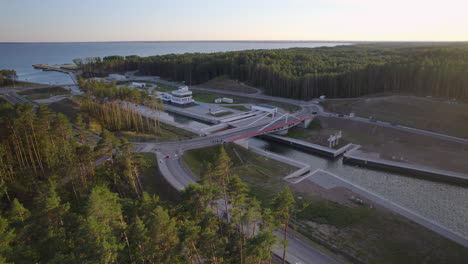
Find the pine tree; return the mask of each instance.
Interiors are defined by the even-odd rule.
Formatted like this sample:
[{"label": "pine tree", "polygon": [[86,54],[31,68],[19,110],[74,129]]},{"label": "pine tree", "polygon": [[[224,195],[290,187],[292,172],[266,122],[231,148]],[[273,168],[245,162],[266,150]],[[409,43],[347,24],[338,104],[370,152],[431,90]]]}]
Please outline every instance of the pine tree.
[{"label": "pine tree", "polygon": [[147,246],[151,237],[148,236],[148,230],[143,222],[138,215],[130,226],[129,231],[129,238],[131,257],[127,262],[140,263],[144,263],[148,262],[148,258],[150,254],[148,250]]},{"label": "pine tree", "polygon": [[8,215],[11,222],[17,224],[24,222],[25,220],[29,218],[30,214],[31,214],[29,210],[24,207],[18,200],[19,199],[15,198],[14,199],[12,203],[11,208]]},{"label": "pine tree", "polygon": [[148,260],[152,263],[171,264],[176,263],[180,260],[179,247],[179,241],[177,228],[175,219],[171,218],[166,210],[160,206],[157,206],[150,215],[145,223],[148,229],[148,236],[151,238],[146,245],[147,251],[149,254]]},{"label": "pine tree", "polygon": [[246,264],[257,264],[264,263],[272,260],[271,251],[272,247],[276,242],[276,237],[273,232],[268,230],[269,231],[263,231],[247,240],[246,253]]},{"label": "pine tree", "polygon": [[65,224],[64,222],[70,207],[68,203],[62,204],[61,199],[56,191],[57,186],[55,182],[51,181],[50,180],[43,194],[39,198],[40,202],[36,209],[31,216],[32,224],[27,231],[28,238],[36,241],[35,245],[40,255],[40,259],[45,262],[55,257],[56,254],[66,253],[68,250],[68,242],[66,236]]},{"label": "pine tree", "polygon": [[127,224],[123,220],[122,211],[117,194],[110,192],[108,188],[99,186],[93,188],[89,197],[86,212],[86,217],[83,221],[81,229],[83,238],[82,254],[81,259],[97,263],[111,263],[116,262],[120,251],[124,248],[124,244],[120,239]]},{"label": "pine tree", "polygon": [[7,219],[3,218],[0,215],[0,263],[10,263],[7,261],[7,257],[12,254],[12,247],[11,245],[14,241],[16,236],[13,229],[10,229],[9,226]]},{"label": "pine tree", "polygon": [[281,191],[275,199],[273,203],[273,213],[279,224],[283,229],[283,236],[282,245],[283,249],[282,262],[283,264],[285,263],[287,244],[288,246],[287,234],[289,222],[291,215],[292,211],[294,208],[295,201],[291,191],[289,187],[287,187]]},{"label": "pine tree", "polygon": [[80,143],[83,144],[85,143],[85,139],[87,138],[89,133],[88,132],[86,128],[86,125],[83,120],[83,116],[80,114],[78,114],[75,121],[75,125],[79,132]]},{"label": "pine tree", "polygon": [[214,167],[212,175],[213,175],[214,181],[222,190],[223,194],[224,204],[224,208],[226,216],[227,221],[229,224],[230,220],[228,206],[229,199],[228,196],[228,185],[230,181],[230,170],[232,163],[223,146],[220,146],[219,154]]}]

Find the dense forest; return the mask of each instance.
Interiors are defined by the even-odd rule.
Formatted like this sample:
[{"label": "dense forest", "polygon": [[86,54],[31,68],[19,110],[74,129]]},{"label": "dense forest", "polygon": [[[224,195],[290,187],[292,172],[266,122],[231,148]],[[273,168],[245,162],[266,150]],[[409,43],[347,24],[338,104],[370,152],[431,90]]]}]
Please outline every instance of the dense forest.
[{"label": "dense forest", "polygon": [[14,83],[17,76],[17,74],[15,70],[10,70],[2,69],[4,70],[0,70],[0,87],[6,85]]},{"label": "dense forest", "polygon": [[271,249],[277,239],[272,231],[279,230],[287,236],[288,222],[295,202],[290,190],[286,189],[275,199],[269,209],[263,209],[258,201],[249,195],[249,190],[239,177],[230,173],[231,162],[223,148],[217,160],[199,184],[189,185],[181,194],[177,204],[161,200],[157,196],[146,193],[141,183],[141,171],[148,167],[147,160],[133,150],[132,144],[104,129],[99,135],[88,130],[80,115],[71,123],[66,116],[52,112],[43,104],[37,110],[28,104],[2,109],[0,123],[0,263],[215,263],[271,263]]},{"label": "dense forest", "polygon": [[370,94],[383,93],[409,94],[450,98],[468,98],[468,43],[457,44],[390,44],[356,45],[314,48],[297,48],[274,50],[254,50],[205,54],[199,53],[174,54],[148,57],[128,56],[112,56],[101,58],[78,59],[74,61],[82,69],[85,77],[101,76],[114,72],[137,70],[143,75],[157,75],[173,81],[185,81],[192,84],[200,84],[221,75],[228,75],[233,79],[239,80],[265,89],[265,93],[276,96],[309,99],[324,95],[331,97],[356,97]]}]

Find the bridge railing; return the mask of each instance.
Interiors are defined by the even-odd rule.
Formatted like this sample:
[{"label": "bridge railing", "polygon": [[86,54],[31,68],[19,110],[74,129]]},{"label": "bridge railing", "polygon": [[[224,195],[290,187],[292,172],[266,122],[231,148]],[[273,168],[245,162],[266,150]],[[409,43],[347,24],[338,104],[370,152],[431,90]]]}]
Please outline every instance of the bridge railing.
[{"label": "bridge railing", "polygon": [[313,114],[312,116],[308,116],[300,119],[288,122],[271,127],[270,127],[257,131],[250,132],[243,135],[230,138],[225,141],[229,142],[236,141],[242,139],[259,135],[267,133],[272,131],[278,129],[297,124],[306,120],[314,118]]}]

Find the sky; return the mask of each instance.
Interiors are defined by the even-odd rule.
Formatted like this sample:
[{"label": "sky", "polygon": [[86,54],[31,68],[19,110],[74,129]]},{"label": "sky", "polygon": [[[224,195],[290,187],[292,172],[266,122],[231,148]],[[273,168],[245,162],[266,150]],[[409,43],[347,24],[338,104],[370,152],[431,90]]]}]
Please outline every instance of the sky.
[{"label": "sky", "polygon": [[274,0],[98,0],[0,0],[1,11],[0,20],[0,42],[64,42],[99,41],[169,41],[206,40],[292,40],[369,41],[468,41],[468,0]]}]

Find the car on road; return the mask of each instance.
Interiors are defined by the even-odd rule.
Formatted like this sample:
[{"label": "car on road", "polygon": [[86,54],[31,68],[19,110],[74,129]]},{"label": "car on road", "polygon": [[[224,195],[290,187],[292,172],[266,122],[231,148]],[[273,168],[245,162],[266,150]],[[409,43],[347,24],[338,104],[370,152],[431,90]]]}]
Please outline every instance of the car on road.
[{"label": "car on road", "polygon": [[166,155],[165,158],[168,159],[171,157],[168,155]]}]

